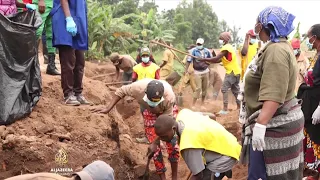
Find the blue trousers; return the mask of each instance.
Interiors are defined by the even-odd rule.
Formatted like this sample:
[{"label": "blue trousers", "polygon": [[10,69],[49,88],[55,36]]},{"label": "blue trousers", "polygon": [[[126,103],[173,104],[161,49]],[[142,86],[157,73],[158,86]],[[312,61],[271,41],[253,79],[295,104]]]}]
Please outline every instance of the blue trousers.
[{"label": "blue trousers", "polygon": [[248,175],[248,180],[267,180],[267,176],[265,164],[263,153],[264,152],[258,151],[253,151],[251,144],[250,146],[249,162]]}]

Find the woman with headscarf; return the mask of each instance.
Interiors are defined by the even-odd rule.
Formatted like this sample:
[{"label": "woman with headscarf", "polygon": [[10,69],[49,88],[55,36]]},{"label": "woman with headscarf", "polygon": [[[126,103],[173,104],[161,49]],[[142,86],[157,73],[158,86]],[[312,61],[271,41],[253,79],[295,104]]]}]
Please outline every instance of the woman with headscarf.
[{"label": "woman with headscarf", "polygon": [[231,39],[231,34],[228,32],[223,32],[222,34],[221,32],[219,39],[219,43],[222,47],[221,46],[220,52],[217,56],[210,58],[202,59],[200,60],[205,61],[213,63],[218,63],[222,62],[223,65],[226,71],[226,73],[223,84],[221,90],[223,94],[223,110],[220,111],[219,114],[224,115],[228,114],[228,91],[230,88],[232,92],[236,99],[236,101],[238,109],[240,108],[240,102],[237,98],[239,91],[240,90],[239,85],[241,70],[237,57],[235,50],[231,44],[229,43]]},{"label": "woman with headscarf", "polygon": [[307,169],[315,171],[317,175],[316,178],[312,177],[308,178],[311,180],[319,178],[320,166],[320,24],[315,24],[309,29],[306,42],[310,50],[315,48],[317,52],[315,59],[314,67],[309,69],[305,77],[305,83],[301,84],[299,88],[298,94],[298,98],[301,98],[303,102],[302,105],[302,109],[304,114],[305,122],[305,138],[304,142],[305,158],[305,164]]},{"label": "woman with headscarf", "polygon": [[295,87],[297,71],[296,67],[297,63],[291,46],[286,37],[294,30],[293,23],[295,16],[289,13],[280,7],[271,6],[266,8],[259,14],[254,30],[257,38],[266,43],[249,65],[244,76],[244,87],[245,115],[245,121],[243,127],[243,136],[242,143],[243,147],[240,160],[241,163],[249,164],[248,171],[248,180],[301,180],[303,175],[303,134],[304,118],[299,101],[295,97]]}]

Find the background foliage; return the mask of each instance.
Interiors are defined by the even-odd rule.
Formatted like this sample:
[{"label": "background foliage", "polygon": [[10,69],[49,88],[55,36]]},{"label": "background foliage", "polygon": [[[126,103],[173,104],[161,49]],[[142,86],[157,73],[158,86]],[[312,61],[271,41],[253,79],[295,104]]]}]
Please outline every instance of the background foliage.
[{"label": "background foliage", "polygon": [[217,15],[213,11],[211,5],[208,4],[206,0],[193,0],[193,2],[181,1],[177,8],[165,11],[159,12],[154,0],[87,0],[88,6],[89,40],[89,50],[87,54],[88,59],[100,59],[111,54],[112,52],[116,52],[130,54],[136,54],[137,47],[148,46],[155,53],[163,50],[162,47],[148,44],[150,40],[154,40],[162,42],[171,42],[177,49],[184,50],[188,46],[196,41],[200,37],[205,39],[205,47],[212,48],[219,48],[218,44],[219,34],[224,31],[230,31],[233,35],[233,42],[238,43],[242,41],[238,36],[239,27],[234,27],[230,28],[226,21],[218,19]]}]

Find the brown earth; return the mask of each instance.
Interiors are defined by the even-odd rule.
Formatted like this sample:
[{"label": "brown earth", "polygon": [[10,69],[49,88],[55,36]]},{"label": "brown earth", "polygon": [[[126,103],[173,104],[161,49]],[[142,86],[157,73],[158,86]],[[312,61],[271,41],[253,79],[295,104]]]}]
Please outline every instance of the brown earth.
[{"label": "brown earth", "polygon": [[[114,168],[116,175],[116,179],[123,180],[137,179],[144,172],[146,161],[145,157],[147,149],[147,145],[143,144],[136,144],[135,138],[140,137],[144,134],[143,123],[139,112],[139,108],[136,102],[129,103],[122,101],[118,103],[117,108],[113,110],[107,115],[91,113],[90,109],[106,104],[111,100],[113,92],[116,86],[110,87],[106,86],[104,82],[111,82],[114,76],[109,74],[115,71],[114,67],[108,63],[93,63],[87,62],[85,70],[84,87],[84,95],[95,105],[91,106],[86,106],[72,107],[63,105],[62,96],[62,92],[60,84],[60,77],[49,76],[42,72],[43,88],[43,93],[40,101],[29,116],[7,127],[0,126],[0,179],[22,174],[40,172],[48,172],[53,168],[65,167],[71,168],[75,171],[79,170],[84,165],[88,164],[94,160],[102,160],[107,162]],[[232,111],[229,115],[222,117],[217,117],[217,121],[221,123],[231,132],[239,138],[238,123],[238,115],[237,111]],[[66,149],[68,164],[60,165],[55,160],[55,156],[61,148]],[[238,165],[234,169],[234,180],[245,179],[247,172],[246,168]],[[217,102],[208,101],[206,105],[208,112],[215,112],[219,111],[222,105],[220,96]],[[179,179],[183,180],[187,178],[189,171],[182,159],[179,168]],[[185,107],[190,107],[191,100],[189,95],[184,97]],[[152,173],[156,169],[151,161],[150,166]],[[170,177],[170,164],[167,162],[168,171],[167,176]],[[159,178],[153,173],[150,179],[155,180]],[[41,71],[45,72],[45,66],[41,64]],[[189,86],[186,94],[192,93]],[[40,63],[44,62],[40,56]],[[231,108],[235,109],[235,105],[231,105]],[[234,98],[230,96],[230,101]]]}]

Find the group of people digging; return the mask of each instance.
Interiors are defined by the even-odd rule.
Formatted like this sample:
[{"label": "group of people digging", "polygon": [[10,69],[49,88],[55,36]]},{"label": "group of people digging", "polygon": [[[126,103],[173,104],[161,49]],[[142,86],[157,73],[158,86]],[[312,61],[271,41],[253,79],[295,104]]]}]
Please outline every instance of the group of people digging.
[{"label": "group of people digging", "polygon": [[[212,56],[211,52],[203,47],[204,39],[198,39],[196,47],[191,50],[190,54],[199,58],[193,57],[187,60],[187,70],[189,70],[189,62],[193,64],[196,86],[195,91],[195,101],[201,93],[203,102],[206,94],[206,83],[209,72],[208,67],[210,63],[222,63],[226,71],[222,93],[224,94],[224,108],[219,114],[227,114],[227,91],[230,87],[237,100],[237,104],[242,118],[239,118],[243,129],[241,146],[235,137],[221,125],[215,121],[215,117],[187,109],[177,110],[173,91],[169,84],[162,80],[144,79],[122,87],[116,91],[113,101],[105,108],[96,111],[106,113],[122,98],[126,95],[133,96],[140,104],[142,116],[144,117],[145,131],[150,143],[148,158],[154,158],[157,171],[161,179],[166,179],[162,155],[160,147],[160,140],[167,143],[172,172],[172,179],[177,179],[177,172],[179,155],[181,154],[192,174],[191,180],[202,179],[220,179],[232,176],[232,169],[238,161],[243,164],[248,164],[248,180],[270,180],[285,179],[302,180],[305,167],[318,171],[319,163],[319,137],[320,108],[319,104],[320,54],[320,25],[315,25],[311,27],[307,35],[307,43],[309,48],[318,50],[313,68],[309,68],[307,73],[303,75],[304,81],[300,84],[298,94],[295,90],[298,72],[297,67],[297,59],[300,55],[297,47],[292,47],[287,38],[294,29],[293,24],[294,16],[280,7],[271,6],[266,8],[259,14],[253,30],[248,32],[241,54],[242,60],[242,71],[239,66],[234,49],[229,42],[231,38],[230,34],[225,32],[220,35],[219,42],[222,47],[220,51],[216,56]],[[255,39],[262,41],[266,44],[259,49]],[[303,98],[302,104],[296,97]],[[306,177],[310,179],[316,179],[319,177]]]}]

